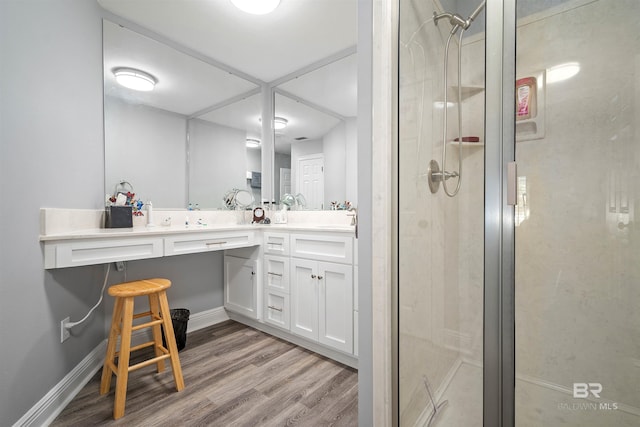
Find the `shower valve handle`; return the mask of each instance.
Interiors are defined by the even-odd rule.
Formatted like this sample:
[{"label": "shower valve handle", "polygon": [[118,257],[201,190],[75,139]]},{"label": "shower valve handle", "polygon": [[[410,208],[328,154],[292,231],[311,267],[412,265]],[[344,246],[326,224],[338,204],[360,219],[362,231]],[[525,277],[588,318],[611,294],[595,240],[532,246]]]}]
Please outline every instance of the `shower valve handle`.
[{"label": "shower valve handle", "polygon": [[432,172],[431,176],[434,181],[443,181],[443,177],[444,175],[444,180],[449,180],[447,179],[458,177],[460,173],[453,171],[455,172],[440,171],[442,172]]}]

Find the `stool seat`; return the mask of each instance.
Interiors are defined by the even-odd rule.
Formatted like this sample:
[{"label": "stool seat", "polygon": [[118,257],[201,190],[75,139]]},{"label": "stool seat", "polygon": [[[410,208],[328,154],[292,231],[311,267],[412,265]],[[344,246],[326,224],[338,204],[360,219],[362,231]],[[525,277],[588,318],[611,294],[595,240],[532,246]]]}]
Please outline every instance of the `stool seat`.
[{"label": "stool seat", "polygon": [[[158,374],[165,369],[165,359],[169,359],[177,391],[181,391],[184,387],[184,381],[178,356],[178,351],[175,338],[166,291],[171,285],[171,281],[163,278],[153,278],[122,283],[109,287],[108,293],[115,298],[113,313],[105,360],[102,372],[100,394],[104,395],[110,391],[112,375],[116,376],[116,385],[113,416],[115,420],[124,416],[128,379],[129,373],[140,368],[156,364]],[[131,352],[152,346],[155,356],[133,365],[129,364]],[[145,328],[150,328],[152,333],[152,341],[133,346],[131,344],[132,332]],[[134,314],[134,298],[147,295],[149,304],[149,310],[142,313]],[[143,323],[138,322],[134,325],[134,319],[149,317],[150,321]],[[166,342],[166,348],[162,338],[162,328]],[[120,341],[120,347],[118,352],[117,345]]]},{"label": "stool seat", "polygon": [[131,297],[142,296],[151,294],[168,289],[171,285],[171,281],[163,278],[151,278],[153,279],[148,279],[126,282],[110,286],[108,289],[108,295],[115,297]]}]

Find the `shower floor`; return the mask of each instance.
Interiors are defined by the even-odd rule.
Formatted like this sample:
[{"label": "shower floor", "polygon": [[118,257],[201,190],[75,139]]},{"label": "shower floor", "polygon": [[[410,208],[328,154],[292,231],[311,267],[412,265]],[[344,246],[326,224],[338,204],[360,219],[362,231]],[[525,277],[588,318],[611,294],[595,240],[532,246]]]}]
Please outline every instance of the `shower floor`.
[{"label": "shower floor", "polygon": [[[572,395],[552,388],[540,381],[516,379],[516,427],[538,427],[542,425],[581,427],[598,427],[606,425],[620,427],[637,427],[640,423],[640,412],[635,408],[622,407],[617,410],[602,410],[599,405],[594,406],[592,402],[581,402],[582,406],[572,404],[580,399],[572,399]],[[432,422],[431,427],[482,427],[482,396],[483,380],[482,366],[463,362],[459,366],[438,402],[448,401],[439,416]],[[425,412],[414,426],[425,427],[430,412]]]}]

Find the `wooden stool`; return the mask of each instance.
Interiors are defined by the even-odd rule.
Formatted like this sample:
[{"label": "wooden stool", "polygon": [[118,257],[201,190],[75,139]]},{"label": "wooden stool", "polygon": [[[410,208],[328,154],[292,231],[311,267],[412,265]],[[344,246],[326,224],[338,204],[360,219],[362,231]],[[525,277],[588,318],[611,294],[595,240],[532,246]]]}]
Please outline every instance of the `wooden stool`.
[{"label": "wooden stool", "polygon": [[[170,359],[174,379],[177,391],[181,391],[184,387],[184,382],[178,355],[166,292],[171,285],[169,280],[161,278],[156,278],[123,283],[111,286],[108,290],[109,295],[115,297],[115,301],[105,360],[102,372],[100,394],[104,395],[110,391],[112,373],[116,375],[116,386],[113,416],[115,420],[124,416],[128,377],[129,372],[156,363],[158,372],[164,371],[164,359]],[[155,357],[133,365],[129,367],[130,352],[151,346],[155,347]],[[133,331],[145,328],[152,328],[153,340],[136,346],[131,347],[131,336]],[[148,295],[150,310],[144,313],[134,314],[134,297]],[[133,320],[142,317],[150,317],[151,321],[133,326]],[[163,346],[161,329],[160,325],[163,326],[168,349]],[[118,336],[120,336],[120,351],[116,351]]]}]

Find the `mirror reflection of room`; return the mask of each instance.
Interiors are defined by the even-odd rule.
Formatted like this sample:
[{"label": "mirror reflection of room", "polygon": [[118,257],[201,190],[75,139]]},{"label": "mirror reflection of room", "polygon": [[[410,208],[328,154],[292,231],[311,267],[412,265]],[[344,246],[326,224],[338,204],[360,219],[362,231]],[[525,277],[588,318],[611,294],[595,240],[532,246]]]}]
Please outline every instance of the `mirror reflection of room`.
[{"label": "mirror reflection of room", "polygon": [[325,210],[330,209],[346,209],[356,205],[357,176],[356,172],[357,138],[356,127],[357,93],[357,54],[351,53],[339,58],[327,58],[326,64],[299,75],[295,73],[275,88],[275,120],[285,120],[286,126],[275,126],[275,154],[274,189],[275,199],[294,209]]},{"label": "mirror reflection of room", "polygon": [[[249,192],[255,201],[250,207],[276,205],[292,210],[325,210],[346,209],[357,206],[356,110],[357,106],[357,57],[355,45],[321,58],[269,83],[190,50],[134,24],[113,17],[116,23],[105,19],[103,24],[105,105],[105,192],[110,194],[115,184],[124,181],[134,184],[139,200],[150,201],[158,208],[230,209],[227,195],[238,190]],[[130,90],[117,83],[115,72],[124,65],[138,73],[148,74],[153,91]]]},{"label": "mirror reflection of room", "polygon": [[[104,20],[103,26],[105,101],[105,192],[110,193],[116,183],[126,180],[134,185],[140,198],[153,201],[154,205],[166,208],[225,209],[224,194],[232,189],[247,190],[259,201],[261,185],[261,124],[261,98],[259,85],[120,25]],[[147,73],[156,84],[150,91],[132,90],[117,83],[115,73],[124,63],[130,69]]]}]

